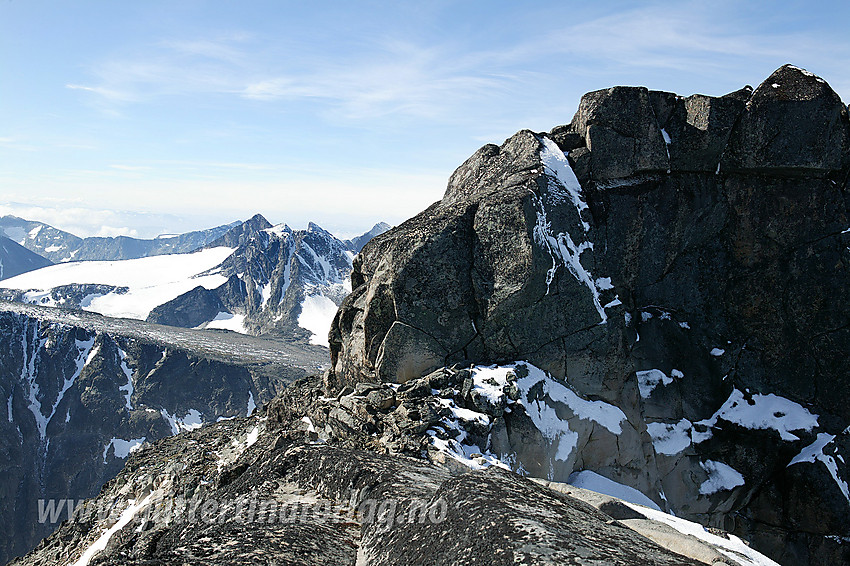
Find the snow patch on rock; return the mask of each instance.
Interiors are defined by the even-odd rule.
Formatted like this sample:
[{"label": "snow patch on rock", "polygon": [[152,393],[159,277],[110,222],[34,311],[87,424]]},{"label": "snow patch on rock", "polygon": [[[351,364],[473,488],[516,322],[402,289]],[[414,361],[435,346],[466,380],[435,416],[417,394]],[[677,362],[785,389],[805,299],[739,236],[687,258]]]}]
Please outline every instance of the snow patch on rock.
[{"label": "snow patch on rock", "polygon": [[[840,476],[836,459],[831,455],[824,453],[824,449],[835,440],[835,436],[827,433],[818,433],[817,438],[814,442],[802,449],[800,453],[794,457],[788,465],[789,466],[801,463],[813,463],[820,462],[826,467],[837,486],[850,505],[850,488],[847,481]],[[836,453],[836,456],[841,456]]]},{"label": "snow patch on rock", "polygon": [[307,295],[301,303],[301,312],[298,318],[298,325],[303,328],[311,332],[310,343],[315,345],[319,345],[329,347],[328,336],[332,322],[339,307],[329,298],[321,294]]},{"label": "snow patch on rock", "polygon": [[249,396],[247,404],[247,411],[246,416],[250,417],[257,408],[252,391],[249,391]]},{"label": "snow patch on rock", "polygon": [[649,398],[654,389],[660,384],[666,386],[673,383],[673,378],[667,375],[662,371],[658,369],[636,371],[638,383],[639,391],[642,398]]},{"label": "snow patch on rock", "polygon": [[127,355],[125,351],[118,347],[118,351],[120,358],[120,366],[127,380],[126,384],[119,388],[123,393],[125,397],[125,406],[129,411],[133,410],[131,402],[131,397],[134,391],[134,387],[132,378],[133,372],[128,366],[126,361]]},{"label": "snow patch on rock", "polygon": [[110,540],[113,535],[122,529],[143,509],[149,504],[155,494],[151,493],[138,503],[134,500],[129,500],[127,509],[124,510],[117,521],[109,528],[90,546],[86,550],[83,554],[72,566],[87,566],[95,555],[105,549]]},{"label": "snow patch on rock", "polygon": [[659,512],[662,512],[661,508],[647,496],[636,489],[617,482],[592,471],[585,470],[583,471],[573,472],[569,477],[567,483],[576,487],[617,498],[621,500],[653,509]]},{"label": "snow patch on rock", "polygon": [[751,429],[776,430],[784,441],[796,441],[800,439],[792,431],[810,431],[818,425],[818,415],[813,414],[799,404],[783,397],[772,394],[753,394],[750,399],[746,399],[743,392],[734,388],[728,399],[711,418],[697,423],[710,427],[715,427],[720,419]]},{"label": "snow patch on rock", "polygon": [[528,375],[517,380],[517,385],[521,393],[521,398],[527,410],[532,403],[540,405],[540,398],[531,399],[533,393],[532,388],[541,387],[540,391],[543,395],[547,395],[552,401],[564,403],[579,419],[592,421],[604,427],[613,434],[618,435],[622,433],[621,423],[627,419],[625,413],[619,408],[603,401],[592,401],[582,398],[566,385],[554,379],[546,372],[528,363],[522,363],[528,369]]},{"label": "snow patch on rock", "polygon": [[647,431],[650,435],[653,441],[653,446],[657,454],[671,455],[675,455],[680,453],[690,446],[692,442],[691,436],[692,424],[689,420],[683,418],[679,422],[671,424],[659,422],[647,423]]},{"label": "snow patch on rock", "polygon": [[749,547],[743,540],[731,534],[727,535],[728,539],[709,532],[702,526],[696,523],[679,518],[654,509],[642,506],[626,501],[626,505],[650,519],[667,525],[683,534],[693,536],[713,546],[737,564],[744,566],[778,566],[780,565]]},{"label": "snow patch on rock", "polygon": [[745,484],[744,477],[732,467],[722,462],[711,460],[699,463],[703,470],[708,474],[708,478],[700,485],[699,492],[702,495],[710,495],[722,491],[730,490]]},{"label": "snow patch on rock", "polygon": [[[593,249],[593,243],[587,240],[576,243],[568,232],[555,233],[547,216],[546,205],[542,197],[534,193],[532,197],[537,209],[533,237],[535,242],[546,250],[552,259],[552,266],[547,273],[547,293],[560,265],[569,271],[578,282],[589,288],[594,306],[601,317],[600,323],[607,323],[607,315],[600,301],[599,290],[591,273],[581,264],[580,257],[584,251]],[[552,140],[542,136],[540,156],[548,182],[548,204],[557,205],[568,199],[575,206],[585,237],[591,226],[581,217],[582,211],[588,208],[581,195],[581,187],[564,154]]]},{"label": "snow patch on rock", "polygon": [[203,421],[201,413],[195,409],[190,409],[182,418],[175,415],[171,415],[167,410],[161,409],[160,413],[164,419],[168,422],[171,428],[172,434],[176,435],[182,431],[188,431],[197,429],[203,425]]},{"label": "snow patch on rock", "polygon": [[213,320],[200,326],[209,329],[222,329],[244,334],[247,333],[244,324],[245,315],[235,314],[227,312],[219,312]]},{"label": "snow patch on rock", "polygon": [[114,456],[117,458],[123,459],[127,458],[129,454],[139,449],[145,441],[147,437],[142,437],[137,439],[125,440],[113,437],[109,443],[105,447],[103,453],[103,463],[106,463],[108,454],[110,448],[113,448]]}]

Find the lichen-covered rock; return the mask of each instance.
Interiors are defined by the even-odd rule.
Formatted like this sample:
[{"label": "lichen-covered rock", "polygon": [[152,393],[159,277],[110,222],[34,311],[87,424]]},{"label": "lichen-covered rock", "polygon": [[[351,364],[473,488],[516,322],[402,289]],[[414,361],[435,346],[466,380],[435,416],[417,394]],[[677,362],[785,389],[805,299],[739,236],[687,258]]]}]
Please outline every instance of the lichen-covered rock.
[{"label": "lichen-covered rock", "polygon": [[[633,486],[676,512],[710,525],[733,528],[791,564],[817,563],[820,556],[841,556],[839,542],[850,536],[848,476],[838,455],[790,463],[824,434],[837,439],[850,423],[850,368],[843,352],[850,350],[848,167],[849,118],[846,107],[822,79],[787,65],[754,90],[746,88],[722,97],[689,96],[620,87],[586,94],[572,123],[542,135],[522,130],[500,146],[485,145],[453,173],[443,200],[365,246],[355,263],[351,294],[341,306],[331,332],[332,371],[326,383],[339,387],[361,381],[416,380],[416,371],[397,371],[418,349],[429,361],[418,365],[423,376],[442,354],[444,366],[528,361],[586,401],[606,403],[621,410],[627,423],[619,434],[578,422],[551,397],[546,401],[581,441],[568,458],[554,458],[559,442],[541,450],[537,433],[520,414],[499,416],[499,409],[471,401],[461,384],[456,406],[491,413],[488,437],[500,457],[514,456],[529,470],[563,482],[576,469],[589,468]],[[416,329],[407,345],[389,330],[398,324]],[[783,428],[789,413],[806,425],[792,431]],[[818,488],[830,494],[836,505],[819,505]],[[470,438],[483,432],[470,425],[462,429]]]},{"label": "lichen-covered rock", "polygon": [[[533,481],[495,467],[485,470],[452,469],[400,455],[384,455],[332,442],[306,442],[289,409],[316,402],[316,380],[297,383],[276,402],[274,416],[228,420],[147,446],[133,454],[124,470],[96,498],[83,505],[32,553],[11,563],[16,566],[84,562],[92,565],[133,564],[238,564],[277,563],[297,565],[405,565],[413,563],[431,565],[569,564],[687,566],[704,563],[694,558],[717,558],[726,547],[702,541],[648,518],[650,510],[569,486]],[[696,527],[678,520],[687,530]],[[746,564],[732,559],[727,564]]]},{"label": "lichen-covered rock", "polygon": [[848,163],[846,158],[850,147],[850,124],[847,107],[823,79],[791,65],[786,65],[777,70],[754,91],[739,122],[733,130],[722,164],[722,170],[730,172],[798,173],[813,175],[821,175],[842,170]]},{"label": "lichen-covered rock", "polygon": [[632,176],[641,173],[664,172],[670,168],[664,137],[655,116],[647,89],[640,87],[615,87],[584,94],[572,123],[572,130],[584,136],[586,148],[590,151],[591,170],[594,181],[603,182]]}]

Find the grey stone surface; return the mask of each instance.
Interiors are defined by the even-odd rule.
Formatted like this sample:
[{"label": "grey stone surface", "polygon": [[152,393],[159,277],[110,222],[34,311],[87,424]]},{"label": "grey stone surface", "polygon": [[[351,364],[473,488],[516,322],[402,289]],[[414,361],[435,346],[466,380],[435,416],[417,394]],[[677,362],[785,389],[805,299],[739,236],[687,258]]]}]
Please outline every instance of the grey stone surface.
[{"label": "grey stone surface", "polygon": [[[149,446],[133,455],[122,473],[106,485],[94,504],[116,502],[115,510],[101,521],[83,520],[87,515],[66,523],[29,555],[11,564],[32,565],[74,561],[102,534],[102,526],[114,522],[131,498],[137,502],[150,495],[147,507],[111,536],[103,551],[93,556],[92,565],[121,564],[362,564],[561,564],[579,560],[586,564],[651,565],[690,565],[698,563],[670,551],[622,525],[586,503],[538,485],[515,474],[498,470],[456,473],[417,459],[377,454],[360,449],[305,442],[293,425],[250,419],[223,422]],[[180,499],[198,502],[195,514],[166,514],[167,504]],[[256,430],[254,444],[245,441]]]},{"label": "grey stone surface", "polygon": [[641,87],[615,87],[584,94],[572,123],[572,129],[585,137],[585,145],[589,151],[593,178],[597,182],[627,177],[641,173],[663,172],[670,168],[666,145],[652,107],[648,90]]},{"label": "grey stone surface", "polygon": [[721,166],[724,171],[752,171],[756,172],[825,174],[842,170],[847,164],[848,145],[850,141],[850,124],[847,107],[823,79],[791,65],[785,65],[776,71],[755,90],[747,103],[746,110],[732,134]]},{"label": "grey stone surface", "polygon": [[[569,421],[582,443],[567,462],[554,462],[529,422],[493,423],[489,436],[500,454],[521,454],[537,474],[567,474],[574,469],[593,469],[655,496],[663,490],[675,512],[708,525],[728,528],[756,542],[759,548],[792,565],[843,559],[840,541],[850,537],[850,504],[840,488],[847,474],[836,455],[838,481],[818,483],[828,476],[824,463],[787,464],[820,434],[839,437],[850,424],[850,375],[844,353],[850,348],[848,279],[847,109],[823,80],[786,65],[754,91],[746,88],[722,97],[688,96],[618,87],[586,94],[572,123],[542,135],[522,130],[501,146],[485,145],[452,174],[443,200],[366,245],[354,266],[352,294],[343,302],[331,333],[332,372],[326,381],[331,388],[393,376],[382,368],[410,356],[404,344],[384,345],[391,327],[398,322],[426,333],[446,352],[444,365],[526,360],[550,373],[583,398],[613,404],[627,416],[631,440]],[[692,435],[708,434],[705,424],[735,390],[751,395],[780,396],[818,416],[818,425],[789,440],[770,427],[758,429],[724,422],[711,438],[669,454],[656,450],[646,425],[690,423]],[[722,462],[743,475],[744,486],[700,495],[707,460]],[[571,194],[543,157],[548,137],[564,150],[581,187]],[[641,396],[636,372],[658,370],[670,381]],[[829,494],[835,505],[822,503],[818,490]]]}]

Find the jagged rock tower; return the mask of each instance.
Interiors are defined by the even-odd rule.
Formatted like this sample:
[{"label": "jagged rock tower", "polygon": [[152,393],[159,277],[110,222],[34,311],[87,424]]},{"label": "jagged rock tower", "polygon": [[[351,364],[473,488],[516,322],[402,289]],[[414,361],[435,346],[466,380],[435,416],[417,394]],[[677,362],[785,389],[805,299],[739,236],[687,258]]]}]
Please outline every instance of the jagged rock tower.
[{"label": "jagged rock tower", "polygon": [[[571,123],[541,134],[522,130],[499,147],[486,144],[452,174],[443,199],[400,226],[372,240],[355,259],[351,293],[338,312],[330,335],[333,369],[326,379],[331,389],[363,381],[406,381],[448,364],[493,364],[524,360],[544,370],[583,399],[618,407],[626,416],[618,434],[585,417],[544,389],[524,401],[548,404],[578,437],[567,456],[554,440],[529,433],[528,416],[514,410],[493,427],[486,449],[514,460],[516,469],[562,481],[578,470],[591,470],[639,489],[669,511],[744,535],[783,564],[847,561],[850,532],[850,472],[844,458],[850,458],[850,302],[848,183],[850,168],[850,121],[847,108],[824,80],[791,65],[780,68],[755,90],[748,88],[720,97],[678,95],[631,87],[617,87],[585,94]],[[537,442],[549,450],[528,449]]]}]

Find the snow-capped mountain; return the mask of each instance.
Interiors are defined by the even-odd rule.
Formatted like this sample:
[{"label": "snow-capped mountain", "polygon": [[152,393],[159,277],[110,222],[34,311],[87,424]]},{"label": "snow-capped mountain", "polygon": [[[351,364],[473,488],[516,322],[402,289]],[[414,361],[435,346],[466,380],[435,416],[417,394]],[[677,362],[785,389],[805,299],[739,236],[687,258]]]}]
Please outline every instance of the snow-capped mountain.
[{"label": "snow-capped mountain", "polygon": [[[26,303],[84,309],[114,317],[132,318],[176,326],[226,329],[256,335],[272,333],[309,339],[313,344],[327,345],[327,333],[338,305],[351,289],[348,280],[355,253],[350,242],[343,242],[313,223],[305,230],[293,230],[284,224],[273,226],[259,214],[228,231],[199,251],[181,254],[168,254],[126,260],[73,262],[58,264],[3,281],[3,298]],[[378,232],[386,225],[380,224],[369,233]],[[365,235],[352,241],[361,242]]]},{"label": "snow-capped mountain", "polygon": [[19,292],[9,298],[22,302],[47,306],[60,306],[68,308],[81,308],[114,317],[145,319],[153,308],[199,285],[214,288],[224,283],[226,278],[210,272],[234,251],[230,248],[216,247],[189,254],[173,254],[128,260],[71,262],[57,264],[3,281],[2,286]]},{"label": "snow-capped mountain", "polygon": [[[226,328],[257,335],[269,333],[305,336],[314,344],[327,345],[327,333],[338,306],[350,290],[349,276],[356,249],[352,249],[352,241],[342,241],[314,223],[310,223],[306,230],[295,230],[284,224],[273,226],[262,216],[257,215],[208,245],[236,248],[216,269],[218,274],[227,278],[227,282],[216,289],[195,289],[154,310],[148,320],[182,326],[196,326],[200,317],[208,320],[200,325],[207,328]],[[208,309],[215,305],[215,298],[225,308],[217,313],[208,310],[202,317],[196,307],[201,302]],[[366,237],[385,230],[386,224],[377,225],[368,233],[353,240],[355,246]]]},{"label": "snow-capped mountain", "polygon": [[0,236],[0,279],[10,278],[26,272],[34,270],[51,265],[51,262],[45,258],[21,246],[7,237]]},{"label": "snow-capped mountain", "polygon": [[48,259],[54,263],[73,261],[132,259],[157,255],[191,252],[200,248],[219,237],[241,223],[235,222],[205,230],[170,236],[162,236],[152,239],[140,239],[123,236],[113,237],[93,237],[81,238],[73,234],[63,231],[41,222],[27,220],[13,216],[2,216],[0,220],[0,235],[4,235],[25,248]]}]

